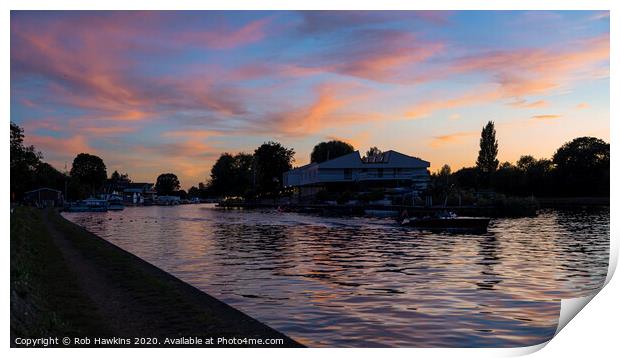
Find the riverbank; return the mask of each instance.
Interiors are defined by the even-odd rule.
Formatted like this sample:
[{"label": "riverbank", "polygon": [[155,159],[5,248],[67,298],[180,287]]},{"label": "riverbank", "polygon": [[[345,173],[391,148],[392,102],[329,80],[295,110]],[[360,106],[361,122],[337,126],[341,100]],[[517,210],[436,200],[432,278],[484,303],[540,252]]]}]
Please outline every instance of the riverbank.
[{"label": "riverbank", "polygon": [[557,208],[580,207],[605,206],[610,206],[610,197],[540,197],[542,198],[537,198],[542,208]]},{"label": "riverbank", "polygon": [[[82,346],[74,338],[90,338],[87,345],[98,346],[95,338],[122,338],[123,340],[111,340],[103,346],[128,346],[275,347],[301,347],[299,343],[148,263],[66,220],[55,211],[21,207],[17,207],[11,215],[11,347],[20,346],[24,338],[59,337],[59,341],[49,340],[50,346],[66,346],[61,339],[68,336],[72,342],[67,346]],[[181,342],[180,338],[200,338],[203,342]]]}]

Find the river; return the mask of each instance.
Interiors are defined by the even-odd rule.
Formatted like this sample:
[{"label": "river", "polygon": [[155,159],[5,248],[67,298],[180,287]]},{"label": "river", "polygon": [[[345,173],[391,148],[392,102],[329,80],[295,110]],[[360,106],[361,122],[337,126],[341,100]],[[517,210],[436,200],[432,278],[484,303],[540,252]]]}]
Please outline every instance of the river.
[{"label": "river", "polygon": [[397,226],[389,219],[353,217],[324,217],[310,214],[280,213],[274,210],[223,210],[207,204],[164,207],[129,207],[119,212],[93,213],[63,213],[65,217],[90,231],[299,341],[311,347],[511,347],[538,344],[552,337],[556,329],[560,306],[559,299],[583,296],[603,285],[606,276],[609,253],[609,208],[541,211],[536,218],[492,219],[487,235],[471,235],[422,232]]}]

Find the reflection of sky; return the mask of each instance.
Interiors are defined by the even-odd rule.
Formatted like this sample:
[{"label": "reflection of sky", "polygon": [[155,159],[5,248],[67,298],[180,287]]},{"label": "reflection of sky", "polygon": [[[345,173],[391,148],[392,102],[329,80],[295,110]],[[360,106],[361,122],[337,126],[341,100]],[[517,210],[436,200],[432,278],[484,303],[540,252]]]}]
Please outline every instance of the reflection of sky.
[{"label": "reflection of sky", "polygon": [[11,119],[26,128],[27,141],[42,150],[47,160],[61,168],[81,151],[101,155],[110,170],[128,172],[133,179],[153,181],[160,172],[177,172],[184,188],[205,180],[213,162],[221,152],[251,151],[266,140],[276,140],[296,150],[297,165],[305,164],[314,143],[329,138],[345,139],[363,151],[373,144],[383,149],[394,149],[429,160],[435,169],[447,162],[454,168],[475,163],[479,130],[488,119],[496,121],[500,147],[500,160],[514,161],[522,154],[548,157],[563,143],[577,136],[590,135],[609,140],[609,12],[577,11],[543,12],[264,12],[11,12]]},{"label": "reflection of sky", "polygon": [[102,237],[300,341],[311,346],[521,346],[537,344],[551,337],[556,329],[561,299],[586,296],[602,285],[606,277],[609,254],[609,209],[565,211],[543,211],[536,218],[494,219],[485,235],[460,235],[422,232],[398,227],[390,219],[326,217],[289,213],[208,209],[206,204],[170,207],[130,207],[121,212],[93,213],[65,213],[66,217]]}]

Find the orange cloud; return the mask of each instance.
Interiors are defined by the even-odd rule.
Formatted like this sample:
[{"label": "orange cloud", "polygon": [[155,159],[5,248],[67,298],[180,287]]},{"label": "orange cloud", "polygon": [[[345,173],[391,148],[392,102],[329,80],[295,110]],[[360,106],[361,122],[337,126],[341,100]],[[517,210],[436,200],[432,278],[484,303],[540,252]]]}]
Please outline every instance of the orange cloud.
[{"label": "orange cloud", "polygon": [[113,126],[103,127],[96,127],[82,127],[76,130],[82,134],[86,134],[98,136],[107,135],[114,135],[134,132],[138,129],[130,127],[117,127]]},{"label": "orange cloud", "polygon": [[304,135],[316,133],[326,128],[376,120],[386,118],[383,114],[368,112],[361,113],[349,111],[354,104],[367,99],[373,92],[355,85],[343,84],[324,84],[316,89],[317,95],[314,101],[308,105],[289,111],[284,111],[276,114],[273,118],[269,119],[269,129],[278,133],[284,133],[288,135]]},{"label": "orange cloud", "polygon": [[532,119],[541,120],[548,120],[561,118],[561,115],[549,114],[544,114],[542,115],[535,115],[531,117]]},{"label": "orange cloud", "polygon": [[345,142],[351,144],[354,148],[359,149],[366,145],[370,137],[370,133],[365,131],[353,136],[349,137],[327,136],[328,141],[329,140],[336,140]]},{"label": "orange cloud", "polygon": [[458,132],[434,137],[430,145],[433,147],[437,147],[446,144],[460,142],[461,139],[469,137],[475,136],[479,133],[471,131],[465,132]]},{"label": "orange cloud", "polygon": [[458,108],[491,101],[498,99],[501,95],[496,91],[485,91],[479,92],[474,91],[455,98],[440,100],[432,100],[419,103],[405,112],[405,116],[410,119],[417,119],[430,116],[434,112],[440,110]]},{"label": "orange cloud", "polygon": [[97,152],[88,143],[86,139],[83,135],[77,135],[66,138],[60,138],[49,136],[42,136],[29,134],[27,138],[28,144],[34,145],[36,149],[43,152],[45,158],[50,158],[57,168],[60,168],[64,163],[57,162],[57,158],[72,158],[76,155],[84,152],[94,154]]},{"label": "orange cloud", "polygon": [[202,130],[199,129],[195,130],[181,130],[171,131],[163,133],[163,137],[171,137],[175,138],[179,137],[184,138],[205,139],[209,137],[217,136],[222,134],[221,132],[213,130]]},{"label": "orange cloud", "polygon": [[588,103],[584,102],[582,103],[580,103],[575,107],[580,110],[582,109],[586,109],[590,107],[590,105]]},{"label": "orange cloud", "polygon": [[528,102],[524,99],[520,99],[510,103],[508,103],[512,106],[524,108],[539,108],[546,107],[548,106],[548,102],[544,100],[540,100],[532,102]]}]

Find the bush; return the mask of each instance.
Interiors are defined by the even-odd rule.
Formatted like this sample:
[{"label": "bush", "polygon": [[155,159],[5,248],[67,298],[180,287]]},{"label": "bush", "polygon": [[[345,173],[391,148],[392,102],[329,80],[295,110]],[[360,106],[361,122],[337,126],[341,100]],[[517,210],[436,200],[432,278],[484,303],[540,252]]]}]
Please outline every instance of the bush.
[{"label": "bush", "polygon": [[337,204],[341,205],[345,204],[354,198],[354,194],[349,191],[344,191],[336,200]]},{"label": "bush", "polygon": [[503,217],[515,217],[536,216],[539,205],[538,201],[534,198],[512,197],[506,197],[502,195],[497,197],[493,200],[493,204],[495,207],[497,212],[496,216]]}]

